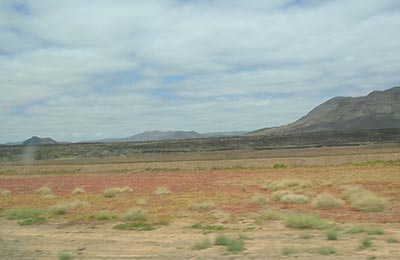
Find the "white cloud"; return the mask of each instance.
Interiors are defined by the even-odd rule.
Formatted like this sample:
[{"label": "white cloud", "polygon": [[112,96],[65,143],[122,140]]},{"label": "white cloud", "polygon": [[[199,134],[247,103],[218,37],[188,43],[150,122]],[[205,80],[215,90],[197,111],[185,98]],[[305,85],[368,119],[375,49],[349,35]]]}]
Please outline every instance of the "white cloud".
[{"label": "white cloud", "polygon": [[0,6],[0,35],[0,142],[24,139],[34,134],[50,136],[60,140],[75,140],[130,135],[141,131],[157,129],[178,129],[208,131],[250,130],[287,123],[299,117],[325,99],[335,95],[359,95],[375,89],[383,89],[399,83],[400,56],[398,27],[400,28],[400,3],[396,0],[310,1],[283,0],[263,1],[259,0],[245,1],[220,0],[212,1],[179,0],[151,1],[56,1],[52,0],[18,1],[4,0]]}]

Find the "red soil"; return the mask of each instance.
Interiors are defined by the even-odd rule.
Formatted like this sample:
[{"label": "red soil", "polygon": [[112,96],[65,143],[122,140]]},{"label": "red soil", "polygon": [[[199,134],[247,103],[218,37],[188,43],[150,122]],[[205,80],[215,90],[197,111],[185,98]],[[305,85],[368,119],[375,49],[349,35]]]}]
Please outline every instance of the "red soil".
[{"label": "red soil", "polygon": [[[198,193],[199,197],[216,198],[222,194],[228,204],[222,204],[220,209],[232,212],[256,212],[264,207],[249,202],[249,198],[256,192],[262,192],[269,196],[271,192],[261,190],[260,186],[253,183],[263,184],[264,180],[271,179],[293,177],[293,171],[298,171],[292,169],[292,173],[286,172],[278,173],[274,172],[226,171],[194,173],[175,173],[117,174],[104,174],[41,176],[37,177],[16,176],[0,178],[0,188],[11,190],[15,195],[32,193],[39,188],[45,186],[52,188],[55,194],[59,196],[69,195],[75,187],[83,187],[88,194],[101,194],[104,189],[114,187],[129,187],[139,194],[151,194],[158,186],[168,187],[175,194]],[[356,211],[347,204],[343,209],[321,210],[312,209],[310,204],[298,205],[282,204],[271,200],[266,206],[285,210],[317,213],[323,217],[329,218],[344,222],[349,220],[354,221],[395,222],[400,223],[400,202],[393,200],[391,209],[377,213],[368,213]],[[372,190],[379,189],[392,197],[399,194],[398,185],[393,185],[389,182],[380,181],[379,183],[365,183]],[[311,188],[315,192],[329,191],[339,197],[342,196],[338,187],[326,187],[316,186]],[[311,170],[306,173],[296,172],[296,178],[306,177],[313,178],[320,174],[319,170]],[[328,172],[327,175],[335,174],[335,172]],[[252,181],[248,186],[245,181]]]}]

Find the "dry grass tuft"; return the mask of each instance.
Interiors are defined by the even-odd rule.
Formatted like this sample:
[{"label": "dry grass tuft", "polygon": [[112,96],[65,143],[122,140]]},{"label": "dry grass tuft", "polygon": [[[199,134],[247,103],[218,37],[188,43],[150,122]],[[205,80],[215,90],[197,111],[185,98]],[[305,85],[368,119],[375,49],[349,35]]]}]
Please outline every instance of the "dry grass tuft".
[{"label": "dry grass tuft", "polygon": [[284,218],[284,214],[282,212],[275,210],[264,210],[260,212],[260,219],[263,221],[270,221],[283,220]]},{"label": "dry grass tuft", "polygon": [[116,197],[118,193],[115,188],[107,188],[109,189],[105,189],[103,192],[103,196],[107,198],[112,198]]},{"label": "dry grass tuft", "polygon": [[204,238],[204,239],[197,241],[196,241],[192,247],[193,250],[201,250],[209,248],[211,244],[209,239],[208,238]]},{"label": "dry grass tuft", "polygon": [[290,194],[292,194],[292,192],[288,190],[278,190],[280,191],[275,191],[273,194],[274,199],[277,201],[278,201],[284,196]]},{"label": "dry grass tuft", "polygon": [[109,188],[104,190],[103,192],[103,196],[107,198],[113,198],[117,196],[118,194],[129,193],[133,191],[131,188],[127,187],[120,188],[116,187],[112,188]]},{"label": "dry grass tuft", "polygon": [[131,222],[146,222],[148,217],[147,212],[144,210],[140,208],[133,208],[125,213],[122,218],[124,221]]},{"label": "dry grass tuft", "polygon": [[68,203],[60,203],[55,205],[50,208],[50,212],[55,215],[62,215],[66,214],[72,209],[89,207],[90,205],[91,204],[86,201],[76,200],[73,201]]},{"label": "dry grass tuft", "polygon": [[6,196],[11,195],[11,191],[6,189],[0,189],[0,195],[2,196]]},{"label": "dry grass tuft", "polygon": [[89,202],[80,200],[75,200],[69,203],[68,204],[70,208],[82,208],[89,207],[92,205]]},{"label": "dry grass tuft", "polygon": [[287,194],[280,197],[279,201],[283,203],[292,204],[303,204],[307,202],[309,200],[307,196],[299,194]]},{"label": "dry grass tuft", "polygon": [[46,186],[44,186],[40,188],[35,191],[38,195],[39,194],[43,196],[48,195],[53,195],[53,191],[50,187]]},{"label": "dry grass tuft", "polygon": [[213,202],[202,202],[200,203],[193,203],[189,204],[189,209],[192,210],[197,210],[202,211],[209,210],[215,208],[215,203]]},{"label": "dry grass tuft", "polygon": [[292,204],[303,204],[307,202],[308,202],[309,198],[305,195],[300,194],[296,194],[289,190],[280,190],[273,193],[273,195],[275,200],[283,203]]},{"label": "dry grass tuft", "polygon": [[255,194],[251,197],[250,201],[255,204],[262,205],[266,204],[268,202],[268,198],[265,195],[258,193],[256,194]]},{"label": "dry grass tuft", "polygon": [[124,187],[120,188],[117,188],[119,194],[120,193],[129,193],[133,192],[133,189],[128,187]]},{"label": "dry grass tuft", "polygon": [[48,195],[44,195],[43,198],[48,199],[54,199],[58,197],[52,194],[46,194]]},{"label": "dry grass tuft", "polygon": [[56,205],[55,205],[50,208],[50,212],[55,215],[63,215],[68,213],[70,209],[68,204],[58,204]]},{"label": "dry grass tuft", "polygon": [[310,214],[291,214],[293,215],[288,215],[285,220],[285,225],[290,228],[301,229],[323,229],[328,227],[328,225],[326,221],[318,216]]},{"label": "dry grass tuft", "polygon": [[326,209],[330,209],[343,207],[344,203],[344,201],[335,197],[331,194],[326,192],[324,192],[320,194],[312,201],[312,206],[313,208]]},{"label": "dry grass tuft", "polygon": [[137,205],[142,206],[144,206],[148,204],[147,200],[143,198],[138,198],[136,201]]},{"label": "dry grass tuft", "polygon": [[353,208],[360,211],[371,212],[377,212],[382,211],[389,206],[389,201],[387,198],[381,197],[372,192],[356,186],[349,186],[344,188],[344,196],[351,204]]},{"label": "dry grass tuft", "polygon": [[284,180],[272,182],[261,186],[262,190],[263,189],[274,191],[285,189],[300,188],[306,188],[311,186],[312,184],[312,182],[308,180],[294,179],[284,179]]},{"label": "dry grass tuft", "polygon": [[171,194],[171,191],[166,187],[158,187],[154,192],[154,194],[160,196],[167,195]]},{"label": "dry grass tuft", "polygon": [[81,194],[85,193],[85,189],[79,187],[75,188],[72,192],[72,194]]}]

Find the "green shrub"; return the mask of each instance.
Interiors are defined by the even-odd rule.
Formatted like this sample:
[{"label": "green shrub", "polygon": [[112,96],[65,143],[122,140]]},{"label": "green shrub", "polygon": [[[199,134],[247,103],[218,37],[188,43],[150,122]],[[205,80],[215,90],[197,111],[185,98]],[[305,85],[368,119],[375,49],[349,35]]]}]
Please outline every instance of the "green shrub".
[{"label": "green shrub", "polygon": [[155,227],[151,226],[148,224],[144,222],[138,222],[132,223],[124,223],[116,225],[113,227],[114,229],[123,230],[127,230],[144,231],[150,231],[155,230]]},{"label": "green shrub", "polygon": [[251,240],[253,239],[244,234],[239,234],[238,237],[238,239],[243,240]]},{"label": "green shrub", "polygon": [[333,230],[330,230],[326,232],[325,235],[328,240],[337,240],[338,236],[338,235],[337,231]]},{"label": "green shrub", "polygon": [[242,234],[239,234],[238,239],[233,239],[226,236],[222,234],[218,234],[216,238],[214,244],[220,246],[226,246],[228,251],[232,253],[236,253],[240,252],[244,250],[244,241],[246,240],[250,240],[250,238]]},{"label": "green shrub", "polygon": [[326,192],[324,192],[320,194],[312,201],[312,207],[322,209],[330,209],[343,207],[344,203],[344,201],[339,199],[335,197],[331,194]]},{"label": "green shrub", "polygon": [[399,243],[399,240],[396,239],[392,237],[389,237],[389,239],[388,237],[386,241],[389,243]]},{"label": "green shrub", "polygon": [[364,249],[368,248],[372,246],[372,242],[373,238],[371,237],[368,237],[364,238],[361,242],[361,246],[360,244],[359,249]]},{"label": "green shrub", "polygon": [[39,217],[30,218],[17,223],[19,225],[23,226],[27,225],[31,225],[43,223],[45,222],[45,218],[41,216],[37,216]]},{"label": "green shrub", "polygon": [[190,227],[193,229],[197,229],[213,231],[219,231],[227,229],[223,226],[211,225],[207,225],[195,224]]},{"label": "green shrub", "polygon": [[98,221],[110,221],[115,220],[119,217],[113,213],[109,212],[102,212],[98,214],[93,216],[92,218]]},{"label": "green shrub", "polygon": [[57,158],[57,154],[54,150],[53,148],[49,147],[43,147],[41,148],[35,152],[34,157],[35,160],[50,160],[55,159]]},{"label": "green shrub", "polygon": [[282,250],[282,254],[285,255],[290,255],[299,253],[299,250],[295,248],[291,247],[284,247]]},{"label": "green shrub", "polygon": [[7,219],[12,220],[22,220],[40,217],[41,216],[45,214],[45,211],[40,209],[30,208],[21,208],[19,209],[12,209],[7,212],[5,216]]},{"label": "green shrub", "polygon": [[244,250],[244,241],[240,239],[230,239],[228,242],[227,249],[229,252],[234,253],[238,253]]},{"label": "green shrub", "polygon": [[133,222],[143,222],[147,221],[147,212],[140,208],[133,208],[125,213],[122,218],[124,221]]},{"label": "green shrub", "polygon": [[70,260],[74,258],[72,254],[65,252],[63,252],[59,254],[58,259],[61,260]]},{"label": "green shrub", "polygon": [[195,242],[195,243],[192,247],[193,250],[202,250],[210,247],[210,240],[207,238],[200,240]]},{"label": "green shrub", "polygon": [[273,167],[273,169],[283,169],[287,168],[287,166],[283,164],[275,164]]},{"label": "green shrub", "polygon": [[309,232],[304,232],[300,234],[300,238],[303,239],[309,239],[313,237],[313,235]]},{"label": "green shrub", "polygon": [[326,246],[322,247],[321,246],[318,250],[318,253],[322,255],[331,255],[336,253],[336,250],[334,248]]},{"label": "green shrub", "polygon": [[322,219],[318,216],[309,214],[294,214],[286,216],[286,220],[285,223],[287,227],[298,229],[323,229],[328,227],[328,225],[326,221]]},{"label": "green shrub", "polygon": [[353,227],[347,231],[345,232],[348,234],[355,234],[364,233],[365,231],[366,230],[362,227],[358,226],[354,227]]},{"label": "green shrub", "polygon": [[215,243],[213,244],[220,246],[227,246],[229,242],[230,238],[223,234],[219,234],[215,239]]},{"label": "green shrub", "polygon": [[377,228],[368,228],[364,231],[369,235],[384,235],[385,231],[384,233],[384,230]]}]

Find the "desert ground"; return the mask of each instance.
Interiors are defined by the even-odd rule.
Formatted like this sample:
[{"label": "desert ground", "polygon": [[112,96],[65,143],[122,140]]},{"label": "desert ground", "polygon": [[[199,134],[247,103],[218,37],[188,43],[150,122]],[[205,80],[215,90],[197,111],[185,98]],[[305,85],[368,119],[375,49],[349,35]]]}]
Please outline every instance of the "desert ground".
[{"label": "desert ground", "polygon": [[351,147],[291,149],[262,151],[245,151],[165,155],[157,154],[129,158],[107,158],[88,160],[60,160],[29,162],[0,162],[0,259],[38,259],[42,260],[65,259],[342,259],[350,260],[383,259],[394,260],[400,258],[400,147],[360,146]]}]

